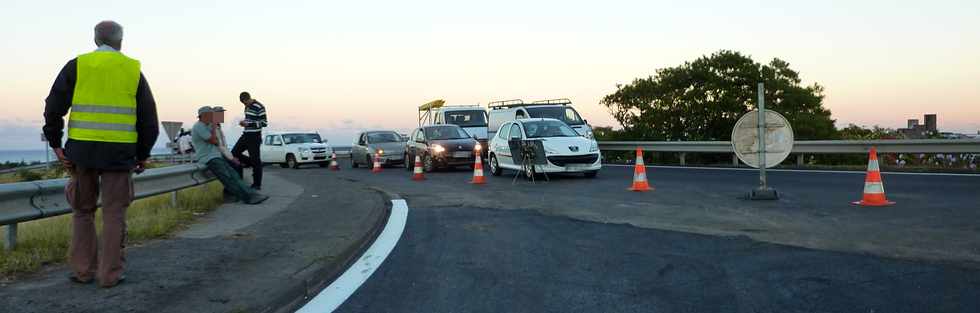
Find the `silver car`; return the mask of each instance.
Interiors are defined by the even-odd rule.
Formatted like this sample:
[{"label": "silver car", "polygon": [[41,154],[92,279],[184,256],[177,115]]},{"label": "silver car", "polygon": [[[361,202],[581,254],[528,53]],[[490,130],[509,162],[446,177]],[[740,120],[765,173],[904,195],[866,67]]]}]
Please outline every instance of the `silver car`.
[{"label": "silver car", "polygon": [[380,161],[383,166],[404,165],[405,141],[401,135],[394,131],[377,130],[379,131],[366,131],[358,134],[351,148],[351,165],[354,169],[361,165],[369,168],[373,166],[374,158],[376,153],[380,152]]}]

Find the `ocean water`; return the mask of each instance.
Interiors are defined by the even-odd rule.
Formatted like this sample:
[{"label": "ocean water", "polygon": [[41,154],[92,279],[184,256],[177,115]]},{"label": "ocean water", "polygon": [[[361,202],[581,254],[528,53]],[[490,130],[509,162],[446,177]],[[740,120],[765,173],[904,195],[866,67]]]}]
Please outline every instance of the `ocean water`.
[{"label": "ocean water", "polygon": [[[46,162],[46,154],[50,159],[48,160],[56,160],[51,150],[46,151],[44,150],[0,150],[0,163],[9,162]],[[170,152],[165,148],[154,148],[151,153],[154,154],[166,154]]]}]

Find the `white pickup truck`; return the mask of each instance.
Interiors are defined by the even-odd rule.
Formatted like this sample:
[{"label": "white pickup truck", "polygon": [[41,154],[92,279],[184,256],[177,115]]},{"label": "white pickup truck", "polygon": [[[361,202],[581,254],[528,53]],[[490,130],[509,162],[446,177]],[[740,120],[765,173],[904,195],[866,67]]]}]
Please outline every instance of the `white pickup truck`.
[{"label": "white pickup truck", "polygon": [[331,160],[330,158],[334,151],[331,146],[321,139],[320,134],[313,132],[274,132],[265,135],[260,150],[263,163],[272,163],[279,164],[284,168],[298,168],[302,165],[307,164],[317,164],[321,167],[327,167]]}]

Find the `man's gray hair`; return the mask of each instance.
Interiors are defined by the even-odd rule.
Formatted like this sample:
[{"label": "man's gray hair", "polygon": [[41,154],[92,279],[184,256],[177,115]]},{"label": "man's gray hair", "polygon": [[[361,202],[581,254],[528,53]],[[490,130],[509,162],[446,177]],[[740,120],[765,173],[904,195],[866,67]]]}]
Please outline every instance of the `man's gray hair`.
[{"label": "man's gray hair", "polygon": [[100,22],[96,25],[94,30],[95,32],[94,40],[97,45],[109,45],[118,49],[121,45],[123,37],[123,27],[119,24],[110,20]]}]

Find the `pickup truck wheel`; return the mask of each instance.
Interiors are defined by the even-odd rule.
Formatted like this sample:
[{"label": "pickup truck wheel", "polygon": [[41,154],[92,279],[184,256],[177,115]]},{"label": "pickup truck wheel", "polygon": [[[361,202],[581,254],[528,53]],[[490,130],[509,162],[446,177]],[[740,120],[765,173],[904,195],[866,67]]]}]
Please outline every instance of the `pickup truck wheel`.
[{"label": "pickup truck wheel", "polygon": [[283,168],[289,168],[289,165],[288,164],[284,162],[285,163],[279,163],[280,167]]},{"label": "pickup truck wheel", "polygon": [[407,152],[404,156],[403,162],[406,170],[408,171],[412,171],[414,168],[414,159],[410,157],[408,153]]},{"label": "pickup truck wheel", "polygon": [[358,166],[359,166],[357,162],[353,156],[351,158],[351,168],[358,168]]},{"label": "pickup truck wheel", "polygon": [[290,154],[288,156],[287,154],[286,161],[287,167],[295,169],[297,169],[299,168],[299,164],[296,160],[294,155]]}]

